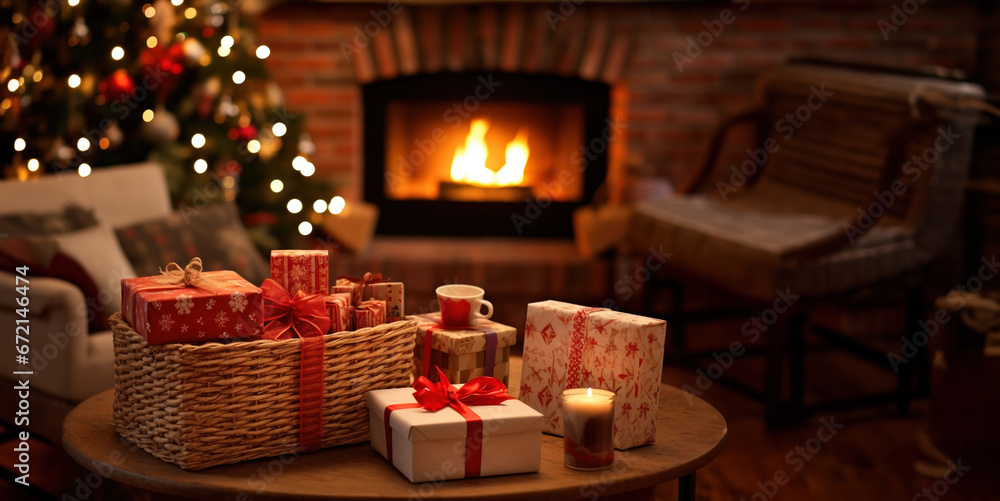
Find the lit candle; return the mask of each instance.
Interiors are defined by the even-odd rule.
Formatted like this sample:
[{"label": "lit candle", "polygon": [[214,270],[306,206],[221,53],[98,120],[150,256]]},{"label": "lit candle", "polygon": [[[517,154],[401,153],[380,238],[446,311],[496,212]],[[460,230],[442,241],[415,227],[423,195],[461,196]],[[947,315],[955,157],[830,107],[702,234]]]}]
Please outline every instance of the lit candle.
[{"label": "lit candle", "polygon": [[574,388],[563,391],[563,416],[565,464],[569,468],[581,470],[596,470],[608,468],[612,465],[614,457],[613,442],[614,394],[610,391],[588,388]]}]

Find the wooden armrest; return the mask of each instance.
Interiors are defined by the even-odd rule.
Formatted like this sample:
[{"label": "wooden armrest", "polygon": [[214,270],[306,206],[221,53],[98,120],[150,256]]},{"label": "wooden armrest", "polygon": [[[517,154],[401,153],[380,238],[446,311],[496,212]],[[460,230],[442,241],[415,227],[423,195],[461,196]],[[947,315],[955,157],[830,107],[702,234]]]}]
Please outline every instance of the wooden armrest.
[{"label": "wooden armrest", "polygon": [[729,117],[719,124],[713,132],[708,151],[704,160],[701,165],[676,191],[682,194],[689,194],[698,191],[713,169],[718,158],[722,144],[729,129],[736,125],[745,121],[757,120],[757,135],[759,140],[762,136],[761,126],[759,122],[763,116],[763,108],[752,108]]}]

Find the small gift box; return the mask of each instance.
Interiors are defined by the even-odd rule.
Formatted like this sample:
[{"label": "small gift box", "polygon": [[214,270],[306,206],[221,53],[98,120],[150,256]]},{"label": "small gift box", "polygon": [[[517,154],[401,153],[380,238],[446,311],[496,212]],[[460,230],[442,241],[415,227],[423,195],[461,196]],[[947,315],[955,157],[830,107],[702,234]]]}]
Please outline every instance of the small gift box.
[{"label": "small gift box", "polygon": [[383,282],[367,284],[362,292],[362,299],[366,300],[371,299],[377,299],[386,301],[386,321],[391,322],[402,320],[404,316],[404,284],[401,282]]},{"label": "small gift box", "polygon": [[325,297],[326,307],[331,319],[331,332],[337,332],[354,330],[354,313],[350,293],[333,293]]},{"label": "small gift box", "polygon": [[591,308],[555,301],[543,301],[528,304],[519,399],[545,415],[545,432],[562,435],[562,391],[569,388],[591,387],[615,392],[615,425],[614,446],[618,449],[625,449],[654,442],[666,328],[666,321],[598,308]]},{"label": "small gift box", "polygon": [[377,300],[373,299],[371,300],[363,301],[354,307],[355,317],[355,328],[360,329],[370,327],[374,327],[386,323],[386,304],[384,300]]},{"label": "small gift box", "polygon": [[439,383],[433,383],[421,376],[412,387],[370,391],[367,395],[370,423],[371,445],[412,482],[535,472],[540,470],[542,417],[537,411],[507,395],[505,386],[494,378],[477,378],[464,385],[452,386],[441,373]]},{"label": "small gift box", "polygon": [[251,338],[261,334],[262,316],[262,291],[232,271],[202,272],[200,258],[195,258],[183,269],[171,262],[161,276],[122,279],[122,311],[125,318],[149,345],[172,343],[185,343],[232,338]]},{"label": "small gift box", "polygon": [[327,294],[329,290],[329,250],[271,250],[270,277],[277,282],[293,296],[300,290],[308,294]]},{"label": "small gift box", "polygon": [[418,375],[423,375],[435,380],[437,376],[432,367],[436,366],[453,382],[466,382],[478,376],[491,376],[508,385],[510,347],[516,343],[516,328],[484,319],[472,326],[458,327],[441,327],[439,314],[424,314],[406,317],[418,321],[414,360]]}]

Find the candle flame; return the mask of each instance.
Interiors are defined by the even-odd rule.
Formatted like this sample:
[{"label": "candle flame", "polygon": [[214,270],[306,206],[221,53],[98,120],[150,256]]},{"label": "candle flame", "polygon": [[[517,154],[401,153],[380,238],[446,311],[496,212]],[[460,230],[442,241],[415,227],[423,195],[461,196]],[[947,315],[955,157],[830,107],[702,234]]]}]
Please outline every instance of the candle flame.
[{"label": "candle flame", "polygon": [[592,397],[592,388],[588,388],[587,396],[590,397]]}]

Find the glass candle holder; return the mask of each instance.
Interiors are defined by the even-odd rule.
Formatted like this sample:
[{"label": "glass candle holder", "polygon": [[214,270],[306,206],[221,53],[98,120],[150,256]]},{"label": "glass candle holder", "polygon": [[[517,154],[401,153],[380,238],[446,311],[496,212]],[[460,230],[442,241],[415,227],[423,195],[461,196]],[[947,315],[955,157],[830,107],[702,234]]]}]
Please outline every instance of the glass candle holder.
[{"label": "glass candle holder", "polygon": [[563,390],[563,412],[564,460],[568,468],[579,470],[599,470],[609,468],[614,461],[613,434],[614,408],[614,392],[589,388],[575,388]]}]

